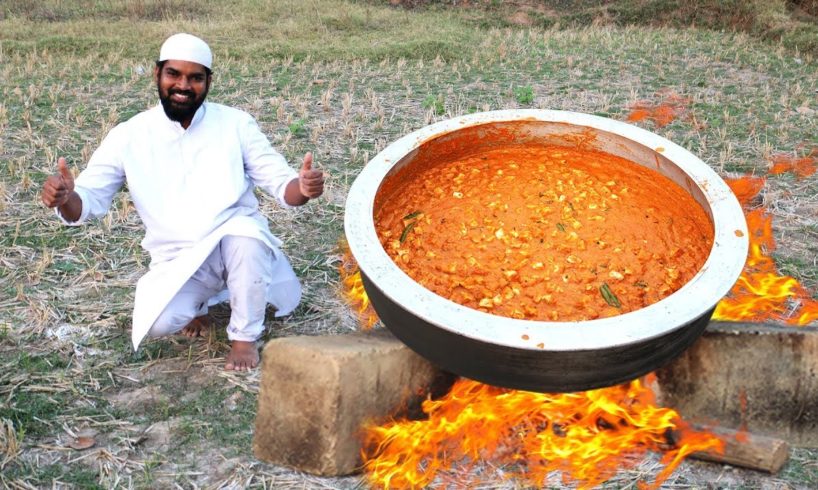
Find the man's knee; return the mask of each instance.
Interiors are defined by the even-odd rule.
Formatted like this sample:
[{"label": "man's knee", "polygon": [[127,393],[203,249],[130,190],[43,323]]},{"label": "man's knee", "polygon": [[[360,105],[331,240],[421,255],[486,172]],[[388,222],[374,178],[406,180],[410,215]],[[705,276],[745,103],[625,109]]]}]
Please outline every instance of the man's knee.
[{"label": "man's knee", "polygon": [[221,248],[223,257],[223,261],[228,270],[232,269],[241,268],[250,273],[255,272],[263,275],[268,274],[272,269],[272,264],[274,259],[271,249],[263,242],[255,238],[241,236],[229,235],[222,238]]},{"label": "man's knee", "polygon": [[256,238],[237,235],[227,235],[222,238],[221,242],[222,248],[235,253],[244,253],[254,255],[260,253],[270,253],[269,247],[262,241]]}]

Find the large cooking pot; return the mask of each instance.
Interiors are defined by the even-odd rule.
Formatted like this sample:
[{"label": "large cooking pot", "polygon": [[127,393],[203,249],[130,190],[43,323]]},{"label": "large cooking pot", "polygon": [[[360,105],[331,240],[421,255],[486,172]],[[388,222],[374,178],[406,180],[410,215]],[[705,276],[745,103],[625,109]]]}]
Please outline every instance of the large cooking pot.
[{"label": "large cooking pot", "polygon": [[[625,123],[581,113],[540,110],[509,110],[473,114],[436,123],[406,135],[388,146],[367,164],[351,187],[346,204],[345,232],[352,254],[360,266],[365,290],[382,322],[397,338],[426,359],[453,373],[493,385],[540,392],[568,392],[592,389],[628,381],[651,371],[676,357],[696,340],[707,325],[717,302],[730,290],[744,266],[748,245],[748,234],[742,209],[728,186],[707,165],[685,149],[658,135]],[[687,191],[711,218],[714,228],[714,243],[704,266],[685,286],[659,302],[619,316],[586,321],[558,322],[521,320],[489,314],[457,304],[434,293],[414,281],[394,263],[378,241],[374,220],[377,192],[399,170],[414,165],[444,164],[467,155],[507,144],[550,144],[599,150],[622,157],[667,176]]]}]

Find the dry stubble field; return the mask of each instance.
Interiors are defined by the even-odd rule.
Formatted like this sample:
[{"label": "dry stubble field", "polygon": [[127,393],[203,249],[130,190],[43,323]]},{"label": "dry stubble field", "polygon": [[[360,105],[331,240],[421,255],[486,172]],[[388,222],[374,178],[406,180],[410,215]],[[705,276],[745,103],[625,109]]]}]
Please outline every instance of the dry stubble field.
[{"label": "dry stubble field", "polygon": [[[0,471],[0,486],[8,488],[171,488],[367,488],[362,477],[320,478],[258,462],[250,449],[259,373],[225,373],[221,368],[227,347],[223,329],[229,313],[225,307],[212,311],[218,328],[205,340],[174,338],[151,341],[134,354],[129,345],[133,286],[150,261],[139,245],[143,232],[127,193],[120,194],[107,218],[80,228],[63,227],[39,202],[38,189],[61,155],[79,172],[108,129],[157,102],[150,69],[162,40],[174,31],[191,31],[210,41],[216,57],[211,101],[238,106],[254,115],[275,146],[294,162],[306,150],[314,151],[318,165],[331,175],[324,198],[296,211],[281,210],[265,197],[263,208],[305,286],[304,302],[290,318],[268,321],[267,339],[292,335],[336,334],[358,328],[337,292],[345,192],[366,160],[395,138],[437,120],[475,111],[515,108],[565,109],[624,119],[636,102],[658,103],[672,93],[686,99],[684,113],[667,126],[637,123],[688,148],[723,176],[766,175],[772,155],[805,156],[818,145],[818,63],[809,56],[739,35],[695,30],[620,28],[554,29],[489,29],[447,12],[408,11],[342,1],[278,2],[233,1],[222,5],[168,1],[34,2],[28,8],[9,8],[0,19]],[[788,173],[768,179],[762,200],[774,217],[774,232],[779,245],[775,255],[782,273],[793,275],[812,291],[818,291],[818,175],[801,180]],[[686,462],[664,485],[668,488],[809,488],[818,485],[817,450],[797,449],[782,474],[771,476],[698,462]],[[609,481],[611,487],[628,489],[657,470],[651,459]],[[490,463],[480,472],[481,488],[516,488],[520,484],[504,480]]]}]

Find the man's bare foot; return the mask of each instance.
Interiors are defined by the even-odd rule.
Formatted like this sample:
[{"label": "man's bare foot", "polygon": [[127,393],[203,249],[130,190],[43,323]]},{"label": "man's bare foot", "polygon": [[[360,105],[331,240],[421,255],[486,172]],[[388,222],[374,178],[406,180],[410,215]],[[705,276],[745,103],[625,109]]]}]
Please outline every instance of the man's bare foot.
[{"label": "man's bare foot", "polygon": [[231,349],[227,356],[225,367],[226,370],[247,371],[257,366],[260,358],[256,347],[255,342],[251,342],[235,340],[231,342]]},{"label": "man's bare foot", "polygon": [[209,317],[206,314],[195,318],[179,332],[182,335],[193,338],[194,337],[204,336],[206,331],[211,328]]}]

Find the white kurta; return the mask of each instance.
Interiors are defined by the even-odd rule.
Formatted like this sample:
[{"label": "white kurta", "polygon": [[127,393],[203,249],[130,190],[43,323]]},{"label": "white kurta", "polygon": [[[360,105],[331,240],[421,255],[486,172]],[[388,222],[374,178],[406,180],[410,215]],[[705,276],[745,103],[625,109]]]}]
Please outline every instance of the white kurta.
[{"label": "white kurta", "polygon": [[117,191],[126,183],[136,209],[147,230],[141,244],[151,255],[150,269],[137,283],[133,316],[132,340],[135,350],[166,305],[199,267],[223,236],[236,235],[257,238],[269,246],[277,261],[283,261],[284,267],[276,267],[277,274],[268,290],[267,299],[277,310],[276,316],[287,315],[298,305],[301,293],[300,284],[281,250],[281,241],[271,234],[265,217],[259,212],[253,186],[258,186],[277,199],[282,206],[290,207],[284,200],[285,187],[298,175],[272,147],[250,114],[220,104],[204,103],[196,113],[187,131],[178,123],[168,119],[160,105],[137,115],[110,131],[75,182],[75,190],[82,200],[82,213],[78,221],[66,224],[75,225],[106,214]]}]

